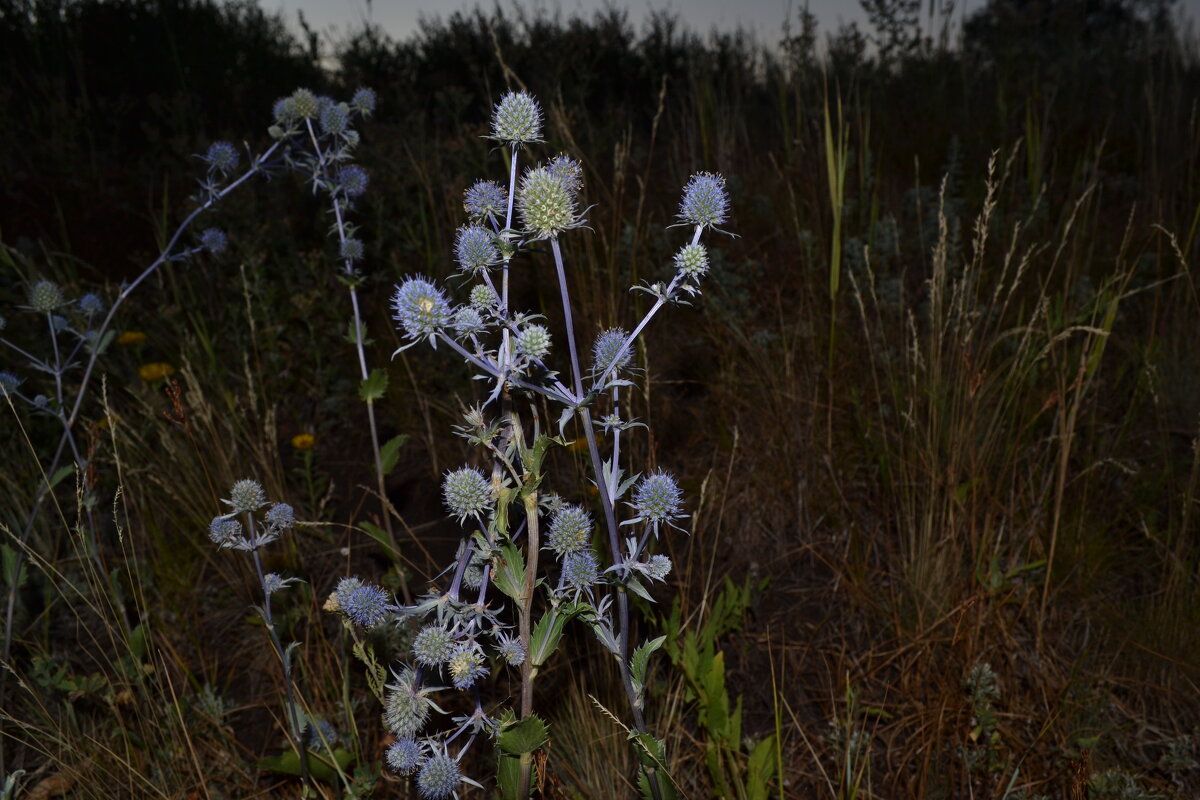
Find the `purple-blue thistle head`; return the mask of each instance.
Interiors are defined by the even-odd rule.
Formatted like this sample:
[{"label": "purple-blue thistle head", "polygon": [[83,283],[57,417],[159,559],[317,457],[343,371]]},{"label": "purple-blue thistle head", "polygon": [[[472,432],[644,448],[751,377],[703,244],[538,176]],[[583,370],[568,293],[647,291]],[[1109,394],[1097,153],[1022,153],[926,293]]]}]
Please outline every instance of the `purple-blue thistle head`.
[{"label": "purple-blue thistle head", "polygon": [[336,180],[337,189],[341,191],[347,198],[354,198],[362,196],[366,192],[369,182],[369,174],[361,166],[352,164],[339,170]]},{"label": "purple-blue thistle head", "polygon": [[662,581],[668,576],[672,568],[672,564],[670,558],[663,554],[655,554],[650,556],[645,565],[644,571],[647,576],[653,580]]},{"label": "purple-blue thistle head", "polygon": [[447,509],[461,522],[469,516],[479,516],[489,509],[492,498],[491,482],[479,469],[470,467],[464,467],[447,473],[443,481],[443,496]]},{"label": "purple-blue thistle head", "polygon": [[560,154],[549,161],[546,167],[550,174],[560,181],[566,190],[574,197],[578,195],[583,186],[583,170],[580,162],[566,155]]},{"label": "purple-blue thistle head", "polygon": [[472,306],[465,306],[460,308],[455,312],[452,324],[457,338],[463,339],[469,336],[478,336],[486,331],[486,324],[480,312]]},{"label": "purple-blue thistle head", "polygon": [[102,313],[105,309],[105,305],[102,299],[96,293],[86,293],[78,300],[78,306],[81,313],[88,317],[94,316]]},{"label": "purple-blue thistle head", "polygon": [[460,227],[457,232],[454,249],[455,258],[461,270],[467,273],[474,273],[482,271],[495,264],[500,260],[500,254],[491,232],[481,226],[470,225]]},{"label": "purple-blue thistle head", "polygon": [[240,155],[237,149],[230,143],[226,141],[216,141],[211,144],[203,158],[208,165],[210,170],[225,175],[235,170],[240,162]]},{"label": "purple-blue thistle head", "polygon": [[421,765],[424,755],[422,745],[413,738],[402,738],[395,741],[387,749],[385,758],[389,767],[399,775],[409,775]]},{"label": "purple-blue thistle head", "polygon": [[439,625],[431,625],[422,629],[413,640],[412,651],[415,660],[422,665],[430,667],[436,666],[446,661],[453,651],[455,643],[449,631]]},{"label": "purple-blue thistle head", "polygon": [[334,135],[341,135],[349,129],[350,119],[350,107],[344,103],[329,102],[323,105],[319,120],[320,128],[324,133]]},{"label": "purple-blue thistle head", "polygon": [[508,92],[501,99],[494,109],[492,120],[492,139],[516,145],[541,141],[542,111],[536,100],[526,92]]},{"label": "purple-blue thistle head", "polygon": [[22,382],[22,379],[10,372],[6,371],[0,371],[0,394],[10,394],[15,392]]},{"label": "purple-blue thistle head", "polygon": [[505,662],[512,666],[519,666],[524,662],[526,655],[526,651],[524,646],[518,638],[513,637],[506,633],[500,633],[497,637],[497,653]]},{"label": "purple-blue thistle head", "polygon": [[448,300],[439,288],[423,277],[408,277],[402,284],[396,287],[392,300],[393,316],[411,339],[431,338],[451,321],[451,307]]},{"label": "purple-blue thistle head", "polygon": [[680,516],[682,504],[682,494],[674,478],[660,469],[641,479],[635,491],[633,505],[638,515],[644,520],[653,524],[667,522]]},{"label": "purple-blue thistle head", "polygon": [[507,213],[508,191],[493,180],[479,180],[464,192],[464,208],[468,216],[475,221],[481,221],[490,217],[504,218]]},{"label": "purple-blue thistle head", "polygon": [[463,778],[457,761],[444,752],[436,752],[421,764],[417,779],[417,786],[421,796],[427,800],[446,800],[454,795],[457,785]]},{"label": "purple-blue thistle head", "polygon": [[342,578],[334,592],[339,610],[354,624],[369,629],[375,627],[385,621],[393,607],[384,589],[373,585],[365,584],[357,578]]},{"label": "purple-blue thistle head", "polygon": [[729,201],[724,178],[716,173],[701,172],[692,175],[685,187],[681,203],[679,216],[684,222],[703,227],[714,227],[722,224],[727,220]]},{"label": "purple-blue thistle head", "polygon": [[564,584],[569,588],[579,591],[583,591],[589,589],[599,581],[599,562],[595,553],[590,548],[569,553],[564,557],[562,565],[562,573]]},{"label": "purple-blue thistle head", "polygon": [[220,547],[226,547],[242,537],[242,526],[239,521],[233,518],[224,516],[213,517],[209,527],[209,537],[212,542]]},{"label": "purple-blue thistle head", "polygon": [[210,227],[204,230],[200,236],[200,244],[202,248],[212,254],[218,254],[225,250],[228,244],[227,238],[224,232],[217,228]]},{"label": "purple-blue thistle head", "polygon": [[365,117],[369,116],[375,112],[377,105],[377,96],[375,91],[369,88],[359,88],[353,95],[349,105],[352,109]]},{"label": "purple-blue thistle head", "polygon": [[346,238],[341,243],[339,249],[339,255],[344,260],[352,262],[357,262],[362,260],[364,256],[364,246],[361,240],[354,238]]},{"label": "purple-blue thistle head", "polygon": [[433,705],[416,682],[415,672],[410,668],[405,668],[396,675],[396,681],[388,685],[384,701],[383,724],[388,731],[400,738],[410,738],[420,731],[428,719]]},{"label": "purple-blue thistle head", "polygon": [[281,531],[292,528],[295,522],[295,517],[293,507],[286,503],[275,503],[267,512],[265,516],[265,520],[268,526],[276,531]]},{"label": "purple-blue thistle head", "polygon": [[619,327],[602,331],[597,337],[593,345],[593,372],[598,376],[602,374],[615,364],[614,374],[623,368],[628,365],[632,357],[632,347],[624,348],[628,333]]},{"label": "purple-blue thistle head", "polygon": [[566,505],[554,514],[548,527],[547,542],[549,548],[561,557],[588,547],[590,542],[593,524],[591,517],[583,508],[577,505]]},{"label": "purple-blue thistle head", "polygon": [[477,645],[472,643],[458,645],[450,655],[446,662],[448,671],[454,686],[460,690],[468,689],[487,674],[488,670],[484,664],[484,658]]}]

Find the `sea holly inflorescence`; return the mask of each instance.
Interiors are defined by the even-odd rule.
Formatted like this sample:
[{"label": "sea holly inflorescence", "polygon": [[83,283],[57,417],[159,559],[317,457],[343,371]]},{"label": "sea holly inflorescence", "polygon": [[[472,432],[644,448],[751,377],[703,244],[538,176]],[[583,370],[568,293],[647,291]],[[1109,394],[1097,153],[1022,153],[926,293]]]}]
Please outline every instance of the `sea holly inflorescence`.
[{"label": "sea holly inflorescence", "polygon": [[[442,500],[464,537],[442,583],[414,602],[385,608],[384,616],[417,630],[406,658],[392,669],[395,680],[381,693],[384,726],[395,737],[384,758],[393,773],[411,776],[422,798],[450,798],[466,782],[461,760],[481,735],[497,740],[497,779],[505,796],[527,797],[533,781],[532,754],[546,742],[544,724],[533,714],[534,680],[574,619],[588,627],[619,662],[628,699],[631,730],[640,738],[645,790],[658,799],[667,795],[659,756],[646,757],[648,743],[660,753],[662,744],[648,734],[643,714],[648,656],[662,643],[660,638],[631,648],[630,591],[652,602],[649,584],[667,578],[671,559],[653,549],[665,526],[678,527],[684,519],[683,496],[675,479],[665,471],[628,475],[621,466],[621,436],[640,424],[622,417],[621,390],[631,384],[634,344],[661,308],[698,292],[709,262],[700,235],[727,221],[729,205],[723,178],[709,173],[694,174],[684,188],[679,217],[694,230],[670,265],[670,280],[633,287],[653,295],[653,305],[631,331],[611,326],[594,337],[588,373],[581,366],[560,236],[584,225],[581,199],[584,171],[579,162],[563,154],[518,172],[518,156],[542,137],[542,108],[527,92],[509,92],[494,107],[490,137],[508,147],[507,191],[499,181],[479,180],[464,190],[465,219],[448,253],[468,285],[466,302],[457,305],[432,278],[411,275],[396,287],[390,301],[404,349],[421,342],[449,347],[483,379],[487,399],[468,410],[457,433],[480,450],[478,463],[449,470],[442,481]],[[562,307],[562,329],[538,315],[510,308],[510,281],[518,275],[519,259],[547,244],[553,255]],[[559,495],[551,493],[550,451],[571,433],[585,438],[599,502],[582,485]],[[358,629],[381,624],[376,616],[351,609],[343,596],[367,588],[355,579],[345,579],[331,602],[361,645]],[[508,711],[484,702],[483,687],[511,669],[520,677],[519,707]],[[558,436],[531,435],[523,409],[545,399],[559,408]],[[468,694],[475,711],[438,724],[444,713],[432,697],[451,688]],[[565,363],[551,366],[556,353]]]}]

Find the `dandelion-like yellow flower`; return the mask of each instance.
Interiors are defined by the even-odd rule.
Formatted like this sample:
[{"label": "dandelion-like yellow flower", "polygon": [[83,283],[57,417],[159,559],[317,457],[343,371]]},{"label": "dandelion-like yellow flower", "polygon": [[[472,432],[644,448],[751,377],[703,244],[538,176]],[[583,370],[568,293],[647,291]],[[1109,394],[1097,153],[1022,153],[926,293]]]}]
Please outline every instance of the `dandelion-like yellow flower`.
[{"label": "dandelion-like yellow flower", "polygon": [[176,370],[171,364],[164,362],[151,362],[139,366],[138,373],[142,380],[148,383],[154,383],[174,374]]},{"label": "dandelion-like yellow flower", "polygon": [[291,442],[292,447],[298,451],[308,451],[313,449],[315,445],[315,436],[310,433],[301,433],[292,437]]},{"label": "dandelion-like yellow flower", "polygon": [[125,331],[118,337],[117,342],[122,345],[133,345],[145,343],[148,337],[144,332],[132,330]]}]

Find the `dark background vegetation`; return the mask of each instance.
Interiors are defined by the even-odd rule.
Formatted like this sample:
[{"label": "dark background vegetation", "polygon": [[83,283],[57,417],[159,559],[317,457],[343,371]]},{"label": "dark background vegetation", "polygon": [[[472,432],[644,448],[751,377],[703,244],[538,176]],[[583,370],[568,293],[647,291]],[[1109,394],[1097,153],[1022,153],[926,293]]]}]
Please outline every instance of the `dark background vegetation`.
[{"label": "dark background vegetation", "polygon": [[[385,297],[402,274],[446,275],[464,187],[501,169],[485,135],[491,105],[506,88],[529,88],[548,109],[547,156],[564,151],[584,161],[591,228],[565,241],[582,302],[580,330],[633,322],[641,306],[629,283],[662,275],[679,238],[666,230],[688,174],[708,169],[728,176],[736,238],[714,240],[714,270],[703,298],[651,328],[635,410],[654,430],[634,448],[635,464],[669,466],[686,481],[696,525],[668,544],[678,567],[669,590],[698,618],[724,577],[759,588],[745,626],[725,642],[732,689],[744,697],[748,736],[782,727],[787,797],[850,796],[846,776],[868,797],[1194,796],[1200,789],[1200,580],[1197,576],[1197,298],[1193,278],[1200,210],[1200,63],[1165,3],[1136,0],[991,0],[954,35],[934,36],[921,3],[872,1],[873,30],[842,28],[822,43],[803,14],[769,47],[738,33],[695,35],[682,19],[659,14],[637,29],[618,11],[581,19],[503,10],[433,20],[404,42],[368,27],[332,43],[297,37],[254,2],[0,1],[0,237],[11,254],[0,290],[11,309],[32,277],[54,277],[78,292],[136,276],[187,209],[207,143],[219,138],[263,148],[272,102],[300,86],[341,97],[369,85],[381,100],[358,153],[373,182],[357,216],[368,249],[366,297],[373,365],[389,364],[392,388],[380,408],[384,436],[410,435],[388,494],[422,546],[406,550],[417,584],[435,576],[454,532],[439,520],[438,474],[466,456],[448,429],[473,392],[465,372],[444,353],[416,349],[395,360]],[[226,797],[264,788],[253,759],[280,746],[273,719],[275,667],[246,618],[247,578],[231,560],[210,552],[203,529],[230,480],[253,473],[314,523],[278,559],[309,586],[289,612],[313,697],[357,715],[367,758],[379,752],[375,712],[319,604],[340,574],[380,578],[389,566],[353,524],[378,518],[365,428],[323,207],[293,175],[244,189],[207,222],[227,229],[232,251],[174,268],[144,288],[117,324],[149,334],[142,351],[116,350],[107,361],[109,399],[123,423],[124,453],[94,430],[102,496],[113,496],[119,455],[137,577],[123,576],[157,628],[158,668],[192,707],[215,692],[228,707],[185,741],[123,750],[133,794],[178,796],[197,760]],[[89,780],[131,710],[95,686],[76,694],[43,680],[41,700],[17,711],[45,736],[7,730],[10,765]],[[50,661],[117,683],[35,576],[18,615],[17,675]],[[6,420],[4,523],[18,531],[52,427],[27,419],[31,446]],[[848,140],[839,289],[831,298],[832,231],[825,125]],[[674,769],[691,797],[711,794],[687,710],[675,719]],[[570,665],[546,677],[565,694],[608,691],[594,651],[581,643]],[[995,670],[1001,686],[985,736],[965,678],[981,662]],[[190,429],[166,395],[136,378],[143,361],[175,363]],[[565,755],[568,723],[559,723],[562,791],[600,797],[604,758],[590,777]],[[534,258],[523,301],[555,318],[546,262]],[[288,439],[303,430],[316,434],[313,490]],[[1116,795],[1092,778],[1117,769],[1143,794]],[[683,695],[664,666],[657,702]],[[65,553],[61,535],[46,530],[37,541]],[[995,157],[995,193],[987,195],[988,162]]]}]

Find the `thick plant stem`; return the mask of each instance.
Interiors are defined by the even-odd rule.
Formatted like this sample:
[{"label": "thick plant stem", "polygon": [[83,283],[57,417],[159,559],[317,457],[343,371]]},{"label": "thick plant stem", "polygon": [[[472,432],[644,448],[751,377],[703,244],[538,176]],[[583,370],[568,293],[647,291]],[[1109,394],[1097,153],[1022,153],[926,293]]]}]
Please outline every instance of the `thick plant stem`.
[{"label": "thick plant stem", "polygon": [[[540,545],[537,491],[533,489],[523,497],[527,524],[526,533],[526,565],[519,617],[519,637],[527,655],[521,666],[521,695],[520,718],[525,719],[533,713],[533,688],[537,670],[532,664],[531,649],[532,624],[531,619]],[[528,757],[522,757],[520,764],[519,797],[528,797],[531,789],[532,763]]]}]

